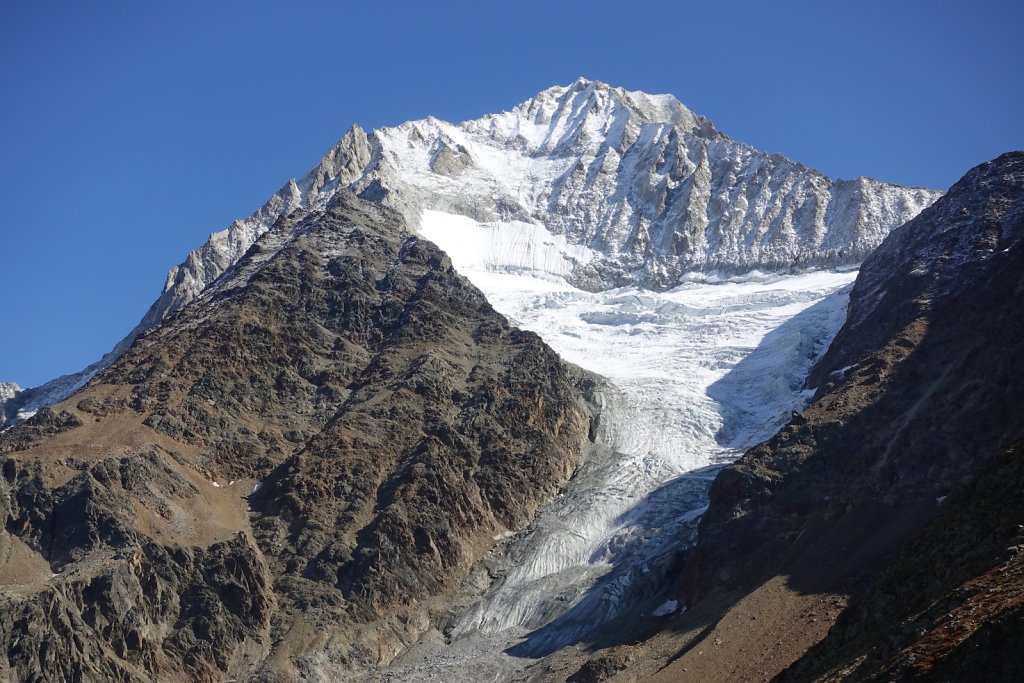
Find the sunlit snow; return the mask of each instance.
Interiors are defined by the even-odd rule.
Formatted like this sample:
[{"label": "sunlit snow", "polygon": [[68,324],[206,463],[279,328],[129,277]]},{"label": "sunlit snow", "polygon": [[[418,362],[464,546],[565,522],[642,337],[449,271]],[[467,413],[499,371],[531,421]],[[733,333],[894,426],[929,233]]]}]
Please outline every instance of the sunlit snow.
[{"label": "sunlit snow", "polygon": [[658,607],[652,614],[652,616],[657,617],[666,616],[677,611],[678,607],[678,602],[675,600],[667,600]]}]

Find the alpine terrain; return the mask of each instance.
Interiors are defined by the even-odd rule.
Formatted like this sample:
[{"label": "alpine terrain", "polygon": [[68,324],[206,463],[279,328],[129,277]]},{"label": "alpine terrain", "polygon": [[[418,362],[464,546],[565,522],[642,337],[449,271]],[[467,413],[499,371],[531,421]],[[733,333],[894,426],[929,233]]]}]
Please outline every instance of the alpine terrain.
[{"label": "alpine terrain", "polygon": [[366,133],[354,125],[305,177],[290,181],[254,214],[215,234],[169,274],[162,293],[130,335],[84,371],[29,390],[0,383],[4,430],[0,434],[0,635],[11,680],[386,680],[533,681],[970,679],[979,672],[1012,681],[1020,638],[1024,512],[1016,454],[1021,428],[1020,236],[1024,214],[1024,153],[1011,153],[971,171],[946,194],[866,179],[838,180],[733,140],[676,100],[582,80],[544,91],[513,109],[456,125],[430,118]]},{"label": "alpine terrain", "polygon": [[710,506],[700,522],[698,542],[676,578],[673,598],[690,608],[642,644],[612,645],[594,657],[561,657],[543,666],[546,676],[567,668],[577,680],[837,680],[1017,681],[1021,675],[1024,516],[1020,450],[1024,411],[1020,271],[1024,250],[1024,152],[1014,152],[973,169],[927,211],[895,230],[865,262],[851,292],[848,320],[807,379],[815,398],[776,434],[721,471],[710,490]]}]

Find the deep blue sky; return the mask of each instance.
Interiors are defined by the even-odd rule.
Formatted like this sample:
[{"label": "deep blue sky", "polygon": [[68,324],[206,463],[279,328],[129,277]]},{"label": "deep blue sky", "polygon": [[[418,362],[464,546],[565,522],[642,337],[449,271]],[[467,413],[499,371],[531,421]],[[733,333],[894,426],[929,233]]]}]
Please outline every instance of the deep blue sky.
[{"label": "deep blue sky", "polygon": [[431,114],[453,122],[508,108],[551,85],[569,83],[580,75],[647,92],[670,92],[732,137],[788,156],[833,176],[865,176],[944,189],[973,165],[1011,149],[1024,149],[1023,3],[918,1],[812,2],[450,2],[75,2],[5,2],[0,21],[0,377],[30,387],[96,360],[133,326],[158,294],[167,269],[232,220],[249,214],[290,177],[302,175],[353,121],[369,129]]}]

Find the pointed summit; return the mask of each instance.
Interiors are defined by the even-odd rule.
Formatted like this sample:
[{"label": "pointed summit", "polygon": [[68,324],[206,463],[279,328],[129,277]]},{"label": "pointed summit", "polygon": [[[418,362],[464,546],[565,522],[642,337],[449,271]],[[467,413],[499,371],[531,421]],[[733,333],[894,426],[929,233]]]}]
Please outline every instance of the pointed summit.
[{"label": "pointed summit", "polygon": [[710,134],[714,128],[707,119],[694,113],[675,97],[667,94],[652,94],[615,87],[601,81],[580,77],[567,86],[555,86],[545,90],[514,108],[512,113],[520,113],[537,123],[546,123],[588,116],[605,116],[626,115],[641,124],[648,123],[671,125],[686,131],[705,128]]},{"label": "pointed summit", "polygon": [[347,185],[357,178],[369,161],[370,153],[368,137],[364,130],[357,124],[353,124],[340,140],[300,182],[299,186],[304,194],[314,196],[327,190],[328,186],[333,184],[334,187]]}]

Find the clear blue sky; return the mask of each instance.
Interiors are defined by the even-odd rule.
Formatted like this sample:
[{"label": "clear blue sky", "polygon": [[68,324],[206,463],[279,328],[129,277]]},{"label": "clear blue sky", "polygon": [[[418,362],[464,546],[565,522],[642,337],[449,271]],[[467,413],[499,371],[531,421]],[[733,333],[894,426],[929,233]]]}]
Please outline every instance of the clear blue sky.
[{"label": "clear blue sky", "polygon": [[1024,3],[1017,1],[713,2],[360,2],[74,2],[6,2],[0,17],[0,377],[30,387],[96,360],[131,329],[159,293],[167,269],[232,220],[249,214],[290,177],[302,175],[353,121],[369,129],[431,114],[453,122],[508,108],[549,86],[584,76],[647,92],[670,92],[733,137],[840,177],[865,176],[944,189],[972,166],[1007,150],[1024,148]]}]

